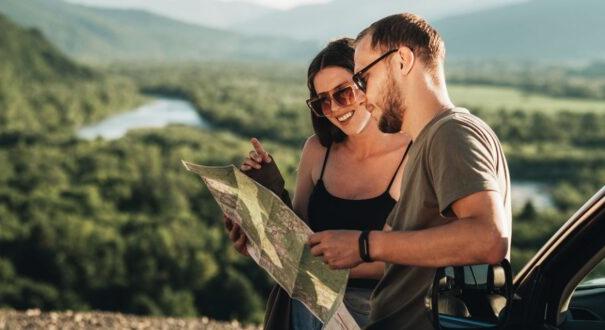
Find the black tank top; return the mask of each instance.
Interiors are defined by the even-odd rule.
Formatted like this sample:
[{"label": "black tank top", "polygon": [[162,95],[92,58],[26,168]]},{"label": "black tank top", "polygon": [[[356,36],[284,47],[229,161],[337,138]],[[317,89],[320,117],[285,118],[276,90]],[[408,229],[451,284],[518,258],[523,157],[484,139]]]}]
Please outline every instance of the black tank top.
[{"label": "black tank top", "polygon": [[[310,228],[315,232],[338,229],[359,230],[382,230],[389,214],[397,201],[390,196],[389,191],[400,167],[411,145],[411,142],[406,149],[402,158],[396,170],[385,191],[381,195],[367,199],[353,200],[345,199],[334,196],[327,191],[323,182],[323,176],[326,166],[331,148],[331,146],[327,149],[320,177],[314,187],[309,200],[307,214]],[[353,287],[374,288],[378,281],[371,279],[349,279],[348,285]]]}]

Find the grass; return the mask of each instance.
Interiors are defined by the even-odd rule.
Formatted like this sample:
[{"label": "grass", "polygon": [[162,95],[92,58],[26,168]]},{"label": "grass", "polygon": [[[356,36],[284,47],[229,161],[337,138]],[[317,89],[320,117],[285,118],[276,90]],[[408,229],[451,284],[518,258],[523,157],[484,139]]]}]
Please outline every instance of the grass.
[{"label": "grass", "polygon": [[447,86],[453,100],[456,104],[467,107],[471,110],[474,108],[479,108],[490,111],[497,111],[503,109],[511,110],[536,111],[550,112],[562,110],[576,112],[586,112],[605,113],[605,101],[601,100],[597,100],[573,98],[558,98],[535,94],[528,94],[513,88],[505,87],[499,87],[480,85],[461,85],[453,84]]}]

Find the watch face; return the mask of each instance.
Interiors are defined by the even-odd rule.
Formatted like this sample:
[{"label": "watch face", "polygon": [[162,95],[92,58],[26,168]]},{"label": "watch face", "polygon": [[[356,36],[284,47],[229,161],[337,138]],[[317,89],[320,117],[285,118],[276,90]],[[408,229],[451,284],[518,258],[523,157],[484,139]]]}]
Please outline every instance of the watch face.
[{"label": "watch face", "polygon": [[360,256],[362,260],[366,262],[370,262],[372,261],[370,256],[369,247],[369,231],[362,231],[360,235],[359,242],[359,246]]}]

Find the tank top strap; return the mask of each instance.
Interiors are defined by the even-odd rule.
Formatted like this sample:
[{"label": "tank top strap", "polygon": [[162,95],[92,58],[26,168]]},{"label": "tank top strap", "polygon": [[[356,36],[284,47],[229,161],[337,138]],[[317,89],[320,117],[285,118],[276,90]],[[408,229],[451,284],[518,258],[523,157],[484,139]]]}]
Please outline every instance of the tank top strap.
[{"label": "tank top strap", "polygon": [[332,144],[331,143],[328,147],[325,155],[323,164],[319,180],[322,180],[323,178],[323,176],[327,162],[328,158],[331,148]]},{"label": "tank top strap", "polygon": [[405,159],[412,144],[412,142],[410,142],[406,148],[406,149],[400,162],[394,174],[393,175],[387,188],[386,191],[387,192],[389,191],[396,177],[399,170]]}]

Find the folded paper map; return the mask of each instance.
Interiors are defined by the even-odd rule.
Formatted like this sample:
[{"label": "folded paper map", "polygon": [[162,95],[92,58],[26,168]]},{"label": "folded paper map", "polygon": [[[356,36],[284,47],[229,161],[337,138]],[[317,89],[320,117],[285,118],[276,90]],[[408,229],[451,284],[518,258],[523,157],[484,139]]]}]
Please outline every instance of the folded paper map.
[{"label": "folded paper map", "polygon": [[312,231],[302,220],[271,191],[250,178],[234,166],[204,166],[182,161],[186,169],[199,175],[224,213],[241,226],[248,239],[248,251],[250,255],[291,297],[300,301],[325,325],[324,329],[360,329],[342,303],[349,272],[348,270],[333,270],[323,263],[322,259],[312,255],[306,241]]}]

